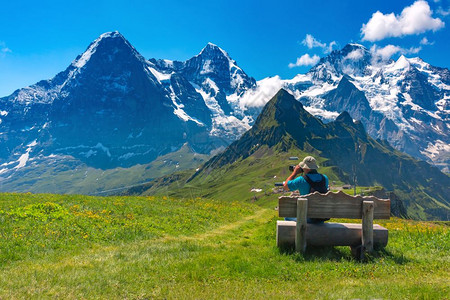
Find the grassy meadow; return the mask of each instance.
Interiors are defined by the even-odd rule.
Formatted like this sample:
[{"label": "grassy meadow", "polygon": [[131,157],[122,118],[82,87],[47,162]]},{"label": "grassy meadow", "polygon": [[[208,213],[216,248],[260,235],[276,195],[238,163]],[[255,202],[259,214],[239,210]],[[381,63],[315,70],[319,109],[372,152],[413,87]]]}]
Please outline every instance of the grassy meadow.
[{"label": "grassy meadow", "polygon": [[354,261],[347,247],[308,249],[305,255],[280,250],[275,246],[276,196],[249,202],[199,198],[145,197],[95,197],[68,195],[29,194],[0,194],[0,299],[84,298],[119,299],[337,299],[449,299],[450,231],[448,222],[421,222],[398,219],[376,222],[390,229],[388,247],[374,253],[364,262]]}]

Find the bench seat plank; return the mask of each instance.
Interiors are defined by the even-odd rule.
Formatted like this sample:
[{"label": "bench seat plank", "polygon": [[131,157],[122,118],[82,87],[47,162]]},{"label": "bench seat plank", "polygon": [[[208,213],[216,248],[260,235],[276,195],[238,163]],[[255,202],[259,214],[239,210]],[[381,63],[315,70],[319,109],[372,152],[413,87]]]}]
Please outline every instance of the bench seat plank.
[{"label": "bench seat plank", "polygon": [[373,219],[390,219],[390,199],[381,199],[371,196],[350,196],[341,191],[336,193],[330,192],[323,194],[316,192],[315,193],[302,196],[283,196],[279,198],[279,217],[296,217],[296,201],[299,197],[308,199],[308,205],[307,209],[308,213],[308,218],[338,218],[361,219],[362,205],[363,201],[374,201],[374,208]]},{"label": "bench seat plank", "polygon": [[[316,246],[357,246],[361,245],[362,225],[353,223],[337,223],[328,222],[320,224],[307,224],[306,237],[307,245]],[[277,223],[277,247],[295,247],[295,237],[296,221],[279,221]],[[385,247],[388,241],[388,230],[377,224],[373,224],[373,244]]]}]

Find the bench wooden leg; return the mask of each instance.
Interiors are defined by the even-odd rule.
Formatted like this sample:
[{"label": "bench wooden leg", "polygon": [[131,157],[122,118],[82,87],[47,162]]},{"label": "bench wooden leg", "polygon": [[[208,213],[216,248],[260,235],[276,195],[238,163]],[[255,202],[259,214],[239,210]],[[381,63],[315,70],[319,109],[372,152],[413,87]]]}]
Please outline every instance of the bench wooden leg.
[{"label": "bench wooden leg", "polygon": [[297,201],[297,218],[296,225],[295,246],[295,250],[298,252],[305,252],[306,248],[306,241],[307,219],[307,203],[308,203],[307,199],[302,198],[298,198]]},{"label": "bench wooden leg", "polygon": [[363,250],[369,252],[373,251],[373,217],[374,205],[373,201],[363,201],[362,210],[362,242]]}]

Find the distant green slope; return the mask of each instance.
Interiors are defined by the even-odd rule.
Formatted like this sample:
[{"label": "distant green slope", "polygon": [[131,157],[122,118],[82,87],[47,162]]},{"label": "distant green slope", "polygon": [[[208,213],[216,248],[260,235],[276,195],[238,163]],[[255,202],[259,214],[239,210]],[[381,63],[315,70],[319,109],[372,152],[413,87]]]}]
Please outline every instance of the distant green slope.
[{"label": "distant green slope", "polygon": [[128,168],[119,168],[104,170],[90,167],[71,157],[47,159],[38,163],[33,161],[31,165],[18,170],[10,177],[0,179],[0,191],[9,192],[57,193],[64,194],[110,195],[131,187],[177,171],[195,168],[207,160],[210,156],[196,153],[186,144],[177,151],[161,156],[149,164],[142,165],[138,165]]},{"label": "distant green slope", "polygon": [[127,193],[159,194],[164,193],[179,195],[190,193],[202,196],[211,196],[228,199],[247,199],[259,195],[249,191],[254,187],[269,191],[275,181],[283,181],[288,176],[287,167],[291,162],[287,160],[289,156],[303,157],[310,154],[315,156],[322,167],[320,171],[329,176],[331,181],[353,183],[353,175],[356,174],[358,186],[383,186],[386,190],[394,191],[407,210],[408,216],[418,219],[447,219],[450,211],[450,178],[434,167],[395,150],[384,142],[375,140],[368,136],[360,122],[353,122],[348,113],[344,112],[333,122],[325,124],[307,112],[294,97],[282,89],[265,107],[252,128],[223,152],[215,156],[205,163],[198,172],[185,172],[167,176],[145,186],[132,189]]}]

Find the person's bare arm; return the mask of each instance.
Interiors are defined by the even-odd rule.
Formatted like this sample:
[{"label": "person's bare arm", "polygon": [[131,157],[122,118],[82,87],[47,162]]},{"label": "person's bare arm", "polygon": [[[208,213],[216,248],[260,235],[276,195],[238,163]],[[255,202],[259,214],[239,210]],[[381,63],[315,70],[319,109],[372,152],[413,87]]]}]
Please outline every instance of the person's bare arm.
[{"label": "person's bare arm", "polygon": [[283,185],[284,189],[284,190],[289,191],[288,182],[289,181],[295,179],[297,175],[301,173],[302,171],[302,169],[298,164],[294,169],[292,173],[285,181]]}]

